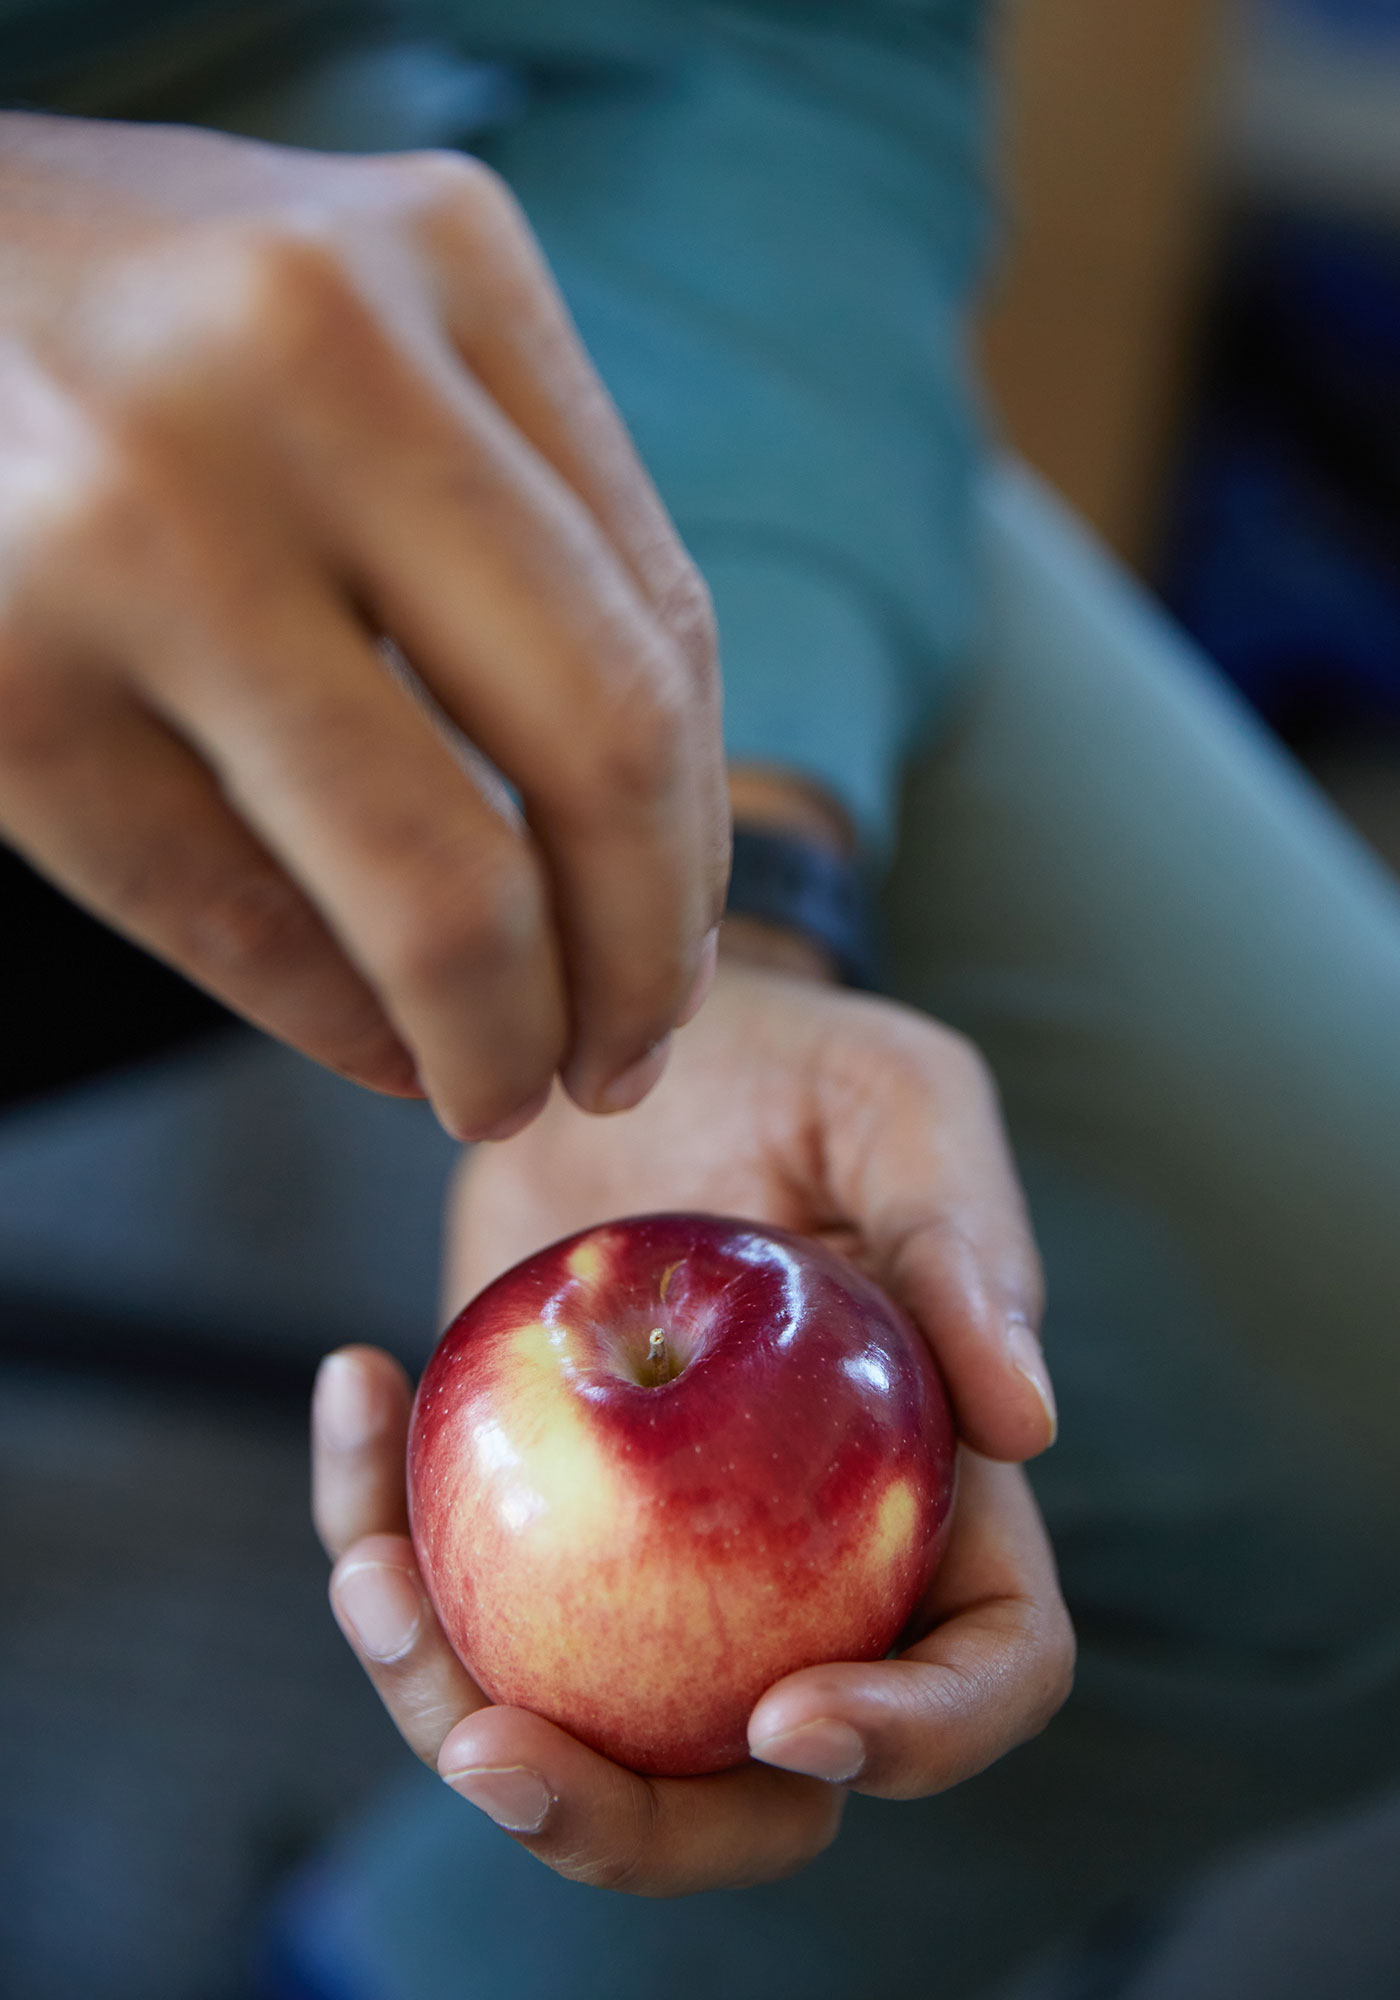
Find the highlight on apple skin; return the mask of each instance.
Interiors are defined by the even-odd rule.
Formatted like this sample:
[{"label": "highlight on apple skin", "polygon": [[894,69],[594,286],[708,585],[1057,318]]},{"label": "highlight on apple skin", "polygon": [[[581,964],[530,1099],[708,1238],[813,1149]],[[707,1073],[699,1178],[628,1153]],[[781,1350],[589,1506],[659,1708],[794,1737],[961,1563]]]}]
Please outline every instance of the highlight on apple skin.
[{"label": "highlight on apple skin", "polygon": [[450,1325],[424,1374],[414,1407],[408,1458],[412,1534],[425,1582],[452,1645],[491,1700],[539,1712],[611,1758],[647,1774],[687,1775],[723,1769],[746,1759],[746,1719],[760,1695],[788,1672],[825,1661],[878,1659],[894,1644],[928,1585],[944,1541],[952,1499],[956,1436],[947,1397],[926,1343],[873,1282],[824,1246],[790,1233],[703,1214],[658,1214],[606,1223],[542,1250],[496,1280]]}]

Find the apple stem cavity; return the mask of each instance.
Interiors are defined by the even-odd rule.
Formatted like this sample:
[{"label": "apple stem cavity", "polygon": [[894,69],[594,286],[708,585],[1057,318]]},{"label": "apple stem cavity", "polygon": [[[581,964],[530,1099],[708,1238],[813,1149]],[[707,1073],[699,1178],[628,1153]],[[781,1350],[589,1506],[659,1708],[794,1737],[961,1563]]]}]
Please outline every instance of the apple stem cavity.
[{"label": "apple stem cavity", "polygon": [[655,1327],[649,1334],[648,1351],[642,1374],[642,1381],[645,1386],[660,1386],[675,1379],[680,1371],[666,1341],[664,1330]]}]

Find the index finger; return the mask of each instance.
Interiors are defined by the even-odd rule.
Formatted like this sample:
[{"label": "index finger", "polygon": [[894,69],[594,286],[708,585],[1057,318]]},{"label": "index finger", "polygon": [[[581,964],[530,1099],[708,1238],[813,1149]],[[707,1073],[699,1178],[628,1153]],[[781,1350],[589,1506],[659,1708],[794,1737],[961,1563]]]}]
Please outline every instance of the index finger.
[{"label": "index finger", "polygon": [[[449,252],[441,262],[450,332],[472,373],[520,433],[584,503],[685,662],[698,693],[718,721],[719,690],[717,640],[709,594],[586,350],[532,231],[507,185],[479,163],[441,154],[423,157],[419,164],[442,186],[446,200],[435,216]],[[728,862],[728,803],[723,760],[715,754],[696,760],[701,865],[717,896],[721,895]]]},{"label": "index finger", "polygon": [[428,154],[406,163],[422,174],[430,196],[429,228],[435,239],[449,331],[473,374],[524,436],[586,504],[686,658],[702,675],[713,671],[715,640],[707,593],[630,438],[626,426],[594,367],[521,208],[506,184],[482,163],[452,154]]},{"label": "index finger", "polygon": [[[410,156],[401,167],[417,180],[420,225],[430,244],[446,329],[472,377],[522,442],[577,501],[630,582],[680,665],[698,725],[685,734],[685,772],[657,789],[666,823],[646,835],[656,849],[679,832],[689,852],[669,892],[698,880],[710,908],[704,928],[717,918],[728,862],[728,805],[719,734],[719,684],[716,639],[708,593],[593,366],[521,208],[503,181],[479,162],[449,153]],[[597,1079],[609,1069],[615,1032],[601,1024],[624,1019],[630,997],[617,965],[648,966],[674,920],[669,907],[651,913],[638,904],[648,873],[635,864],[635,839],[621,823],[620,800],[611,801],[612,819],[600,830],[557,808],[576,788],[557,779],[535,792],[531,814],[550,849],[564,910],[579,917],[571,943],[573,997],[585,1027],[583,1059],[570,1064],[565,1077],[584,1105],[598,1109]],[[531,762],[506,764],[528,798]],[[685,792],[695,797],[691,824],[675,825]],[[588,729],[573,732],[577,755],[587,751]],[[639,759],[643,768],[656,769],[659,759],[650,748]],[[605,892],[610,875],[624,885],[621,896]],[[561,579],[566,568],[554,559],[550,573]]]}]

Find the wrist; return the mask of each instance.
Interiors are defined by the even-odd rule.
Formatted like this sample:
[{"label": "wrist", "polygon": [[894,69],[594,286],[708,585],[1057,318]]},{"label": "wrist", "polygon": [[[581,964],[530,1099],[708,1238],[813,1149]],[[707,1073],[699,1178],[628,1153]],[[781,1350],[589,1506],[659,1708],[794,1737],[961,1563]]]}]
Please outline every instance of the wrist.
[{"label": "wrist", "polygon": [[[835,852],[849,854],[852,844],[849,822],[835,802],[811,783],[777,767],[737,764],[729,766],[728,778],[731,812],[735,826],[764,829],[810,839]],[[834,957],[797,929],[745,912],[728,911],[720,927],[719,954],[722,962],[738,963],[832,984],[837,976]]]},{"label": "wrist", "polygon": [[728,774],[731,815],[736,825],[787,833],[810,840],[835,853],[849,858],[856,846],[850,820],[838,802],[812,781],[777,767],[753,764],[730,764]]},{"label": "wrist", "polygon": [[875,981],[868,890],[856,860],[854,832],[840,803],[803,776],[768,766],[739,765],[730,767],[729,784],[735,841],[728,909],[719,939],[722,958],[821,982],[869,986]]}]

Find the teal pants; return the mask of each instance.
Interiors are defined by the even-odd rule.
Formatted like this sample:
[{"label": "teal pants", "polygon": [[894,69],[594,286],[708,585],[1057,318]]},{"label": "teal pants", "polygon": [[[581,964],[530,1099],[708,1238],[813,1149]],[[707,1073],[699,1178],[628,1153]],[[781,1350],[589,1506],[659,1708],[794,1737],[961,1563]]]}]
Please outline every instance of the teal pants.
[{"label": "teal pants", "polygon": [[1400,921],[1395,886],[1179,637],[1024,474],[1002,468],[984,494],[987,636],[956,727],[910,782],[890,918],[902,994],[974,1035],[996,1068],[1050,1279],[1047,1339],[1063,1411],[1061,1443],[1034,1472],[1083,1646],[1077,1693],[1043,1738],[944,1798],[910,1805],[854,1800],[836,1848],[793,1882],[667,1904],[633,1902],[559,1881],[424,1774],[301,1883],[289,1924],[299,1956],[330,1990],[364,2000],[777,2000],[981,1993],[1124,1898],[1159,1894],[1227,1845],[1363,1793],[1400,1769]]}]

